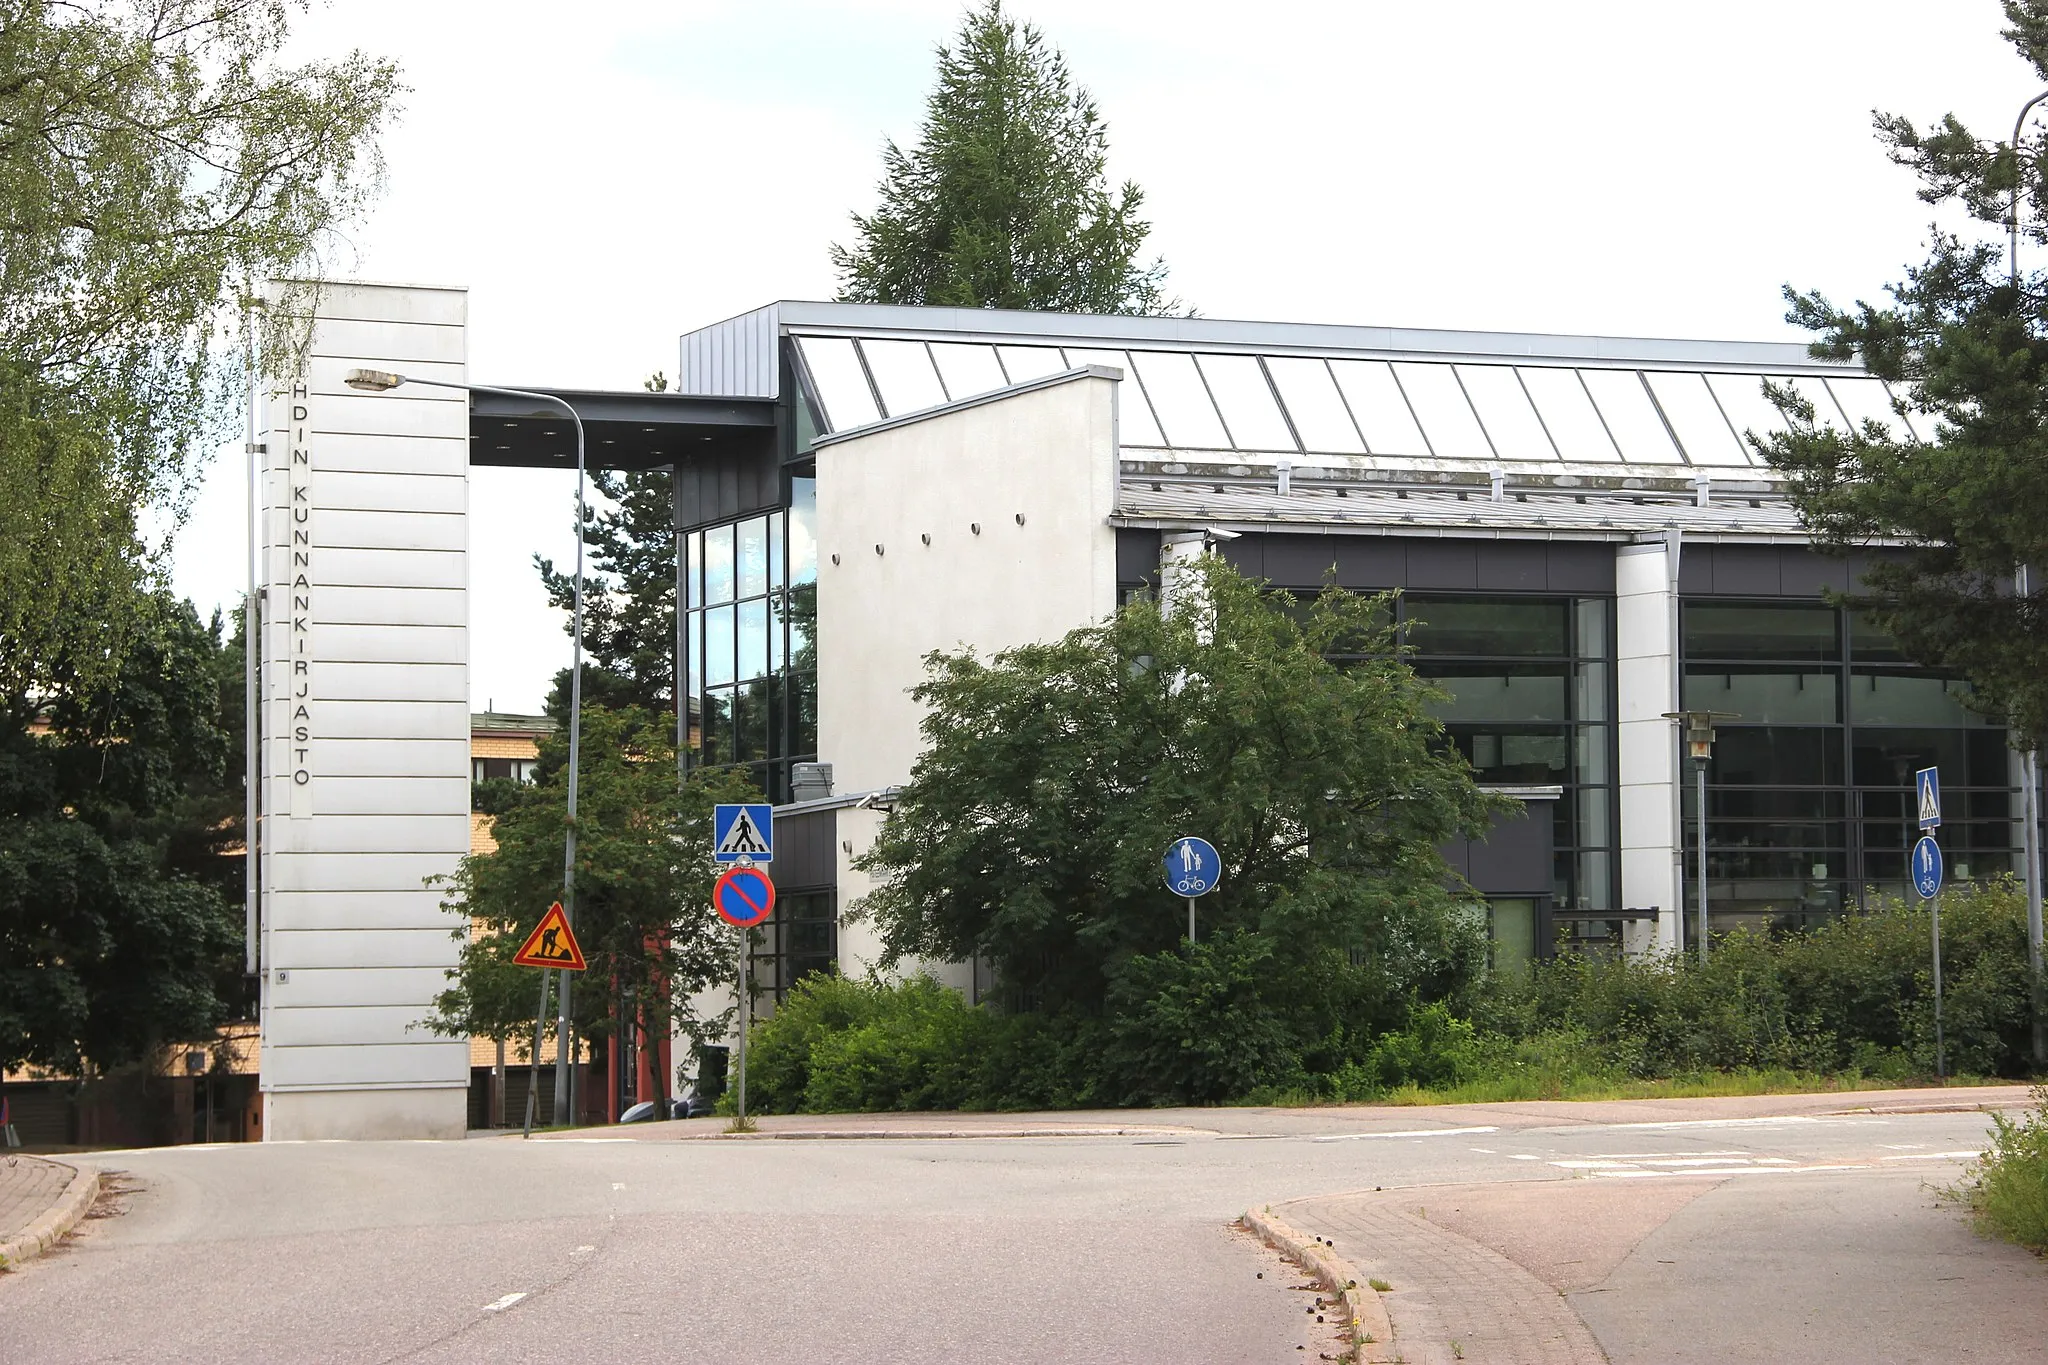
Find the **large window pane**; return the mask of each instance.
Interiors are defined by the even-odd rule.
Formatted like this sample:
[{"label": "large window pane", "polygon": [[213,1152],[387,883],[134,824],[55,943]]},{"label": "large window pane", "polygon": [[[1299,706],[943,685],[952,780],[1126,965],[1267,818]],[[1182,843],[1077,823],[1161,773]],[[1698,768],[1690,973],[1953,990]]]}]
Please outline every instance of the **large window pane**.
[{"label": "large window pane", "polygon": [[1768,437],[1788,429],[1782,414],[1763,394],[1763,376],[1752,374],[1714,374],[1706,379],[1735,430],[1746,437],[1752,433],[1760,437]]},{"label": "large window pane", "polygon": [[1479,781],[1491,784],[1558,784],[1566,780],[1570,742],[1563,728],[1516,729],[1498,726],[1455,725],[1447,727],[1449,736],[1471,764]]},{"label": "large window pane", "polygon": [[704,542],[702,533],[692,533],[686,539],[685,563],[686,601],[690,608],[703,606],[703,580]]},{"label": "large window pane", "polygon": [[1564,657],[1567,653],[1566,633],[1567,605],[1563,601],[1503,598],[1470,599],[1411,596],[1403,601],[1409,624],[1408,640],[1422,655],[1533,656]]},{"label": "large window pane", "polygon": [[815,673],[793,672],[790,677],[791,689],[791,712],[792,736],[790,746],[792,758],[809,758],[817,753],[817,682]]},{"label": "large window pane", "polygon": [[1450,364],[1396,362],[1392,367],[1434,454],[1439,458],[1484,461],[1495,457]]},{"label": "large window pane", "polygon": [[1265,362],[1305,448],[1310,452],[1361,454],[1365,449],[1327,366],[1322,359],[1294,357],[1267,357]]},{"label": "large window pane", "polygon": [[736,596],[743,598],[761,596],[768,591],[769,574],[768,527],[766,518],[754,518],[738,524],[736,528],[737,543],[736,566]]},{"label": "large window pane", "polygon": [[1579,658],[1604,659],[1610,657],[1609,643],[1611,603],[1605,599],[1580,599],[1574,606],[1576,622],[1575,652]]},{"label": "large window pane", "polygon": [[1333,360],[1330,366],[1372,455],[1428,456],[1431,451],[1400,388],[1395,384],[1390,366],[1384,361]]},{"label": "large window pane", "polygon": [[775,511],[767,519],[767,533],[769,549],[769,586],[771,590],[781,588],[786,582],[784,513]]},{"label": "large window pane", "polygon": [[1063,372],[1068,367],[1058,348],[1037,346],[998,346],[997,351],[1011,385]]},{"label": "large window pane", "polygon": [[735,676],[742,680],[761,677],[769,670],[768,638],[768,604],[764,598],[740,603],[737,612],[737,656]]},{"label": "large window pane", "polygon": [[1841,411],[1827,385],[1820,378],[1811,376],[1773,376],[1773,382],[1782,388],[1789,388],[1812,406],[1815,420],[1819,427],[1846,434],[1846,423]]},{"label": "large window pane", "polygon": [[704,613],[705,627],[705,678],[708,686],[715,687],[730,684],[735,678],[734,629],[734,609],[728,606],[711,609]]},{"label": "large window pane", "polygon": [[1683,702],[1685,708],[1728,712],[1746,722],[1781,724],[1829,724],[1839,720],[1837,671],[1794,671],[1752,667],[1704,669],[1687,667]]},{"label": "large window pane", "polygon": [[1165,444],[1128,354],[1120,350],[1089,350],[1067,347],[1065,354],[1070,367],[1094,364],[1115,368],[1123,376],[1118,388],[1119,443],[1124,445],[1157,446]]},{"label": "large window pane", "polygon": [[779,672],[787,663],[788,599],[784,593],[777,593],[769,599],[768,641],[769,645],[769,667],[771,674]]},{"label": "large window pane", "polygon": [[766,681],[757,681],[736,690],[734,697],[734,761],[743,763],[767,757],[768,697]]},{"label": "large window pane", "polygon": [[946,399],[930,356],[922,342],[866,339],[860,343],[887,413],[891,417],[942,405]]},{"label": "large window pane", "polygon": [[1448,724],[1468,722],[1547,722],[1567,720],[1566,687],[1561,671],[1543,673],[1543,665],[1507,665],[1481,672],[1448,665],[1418,665],[1417,672],[1450,694],[1450,701],[1431,704],[1432,713]]},{"label": "large window pane", "polygon": [[1198,357],[1200,366],[1236,449],[1266,451],[1295,451],[1296,447],[1255,356],[1208,354]]},{"label": "large window pane", "polygon": [[685,695],[693,698],[700,695],[706,682],[702,644],[702,612],[686,613],[685,637],[686,641],[686,675],[684,689]]},{"label": "large window pane", "polygon": [[1613,733],[1609,726],[1578,726],[1573,739],[1574,755],[1573,777],[1578,783],[1599,785],[1610,782]]},{"label": "large window pane", "polygon": [[728,525],[705,532],[705,596],[708,603],[717,604],[733,600],[735,583],[734,546],[734,528]]},{"label": "large window pane", "polygon": [[1558,457],[1512,367],[1499,365],[1461,365],[1456,367],[1459,378],[1496,452],[1504,459],[1525,460],[1553,460]]},{"label": "large window pane", "polygon": [[1520,366],[1520,376],[1561,458],[1574,462],[1614,462],[1621,457],[1605,428],[1576,370],[1550,367]]},{"label": "large window pane", "polygon": [[1640,377],[1632,370],[1588,369],[1579,371],[1609,431],[1629,462],[1669,464],[1682,462]]},{"label": "large window pane", "polygon": [[815,582],[817,571],[817,541],[816,480],[800,477],[791,479],[791,504],[789,510],[789,583],[796,584]]},{"label": "large window pane", "polygon": [[1965,682],[1932,676],[1920,671],[1870,671],[1857,669],[1850,681],[1850,718],[1856,725],[1979,726],[1991,723],[1984,715],[1968,710],[1963,701],[1969,690]]},{"label": "large window pane", "polygon": [[1610,719],[1610,666],[1603,662],[1581,662],[1574,667],[1574,718],[1583,721],[1605,721]]},{"label": "large window pane", "polygon": [[1166,442],[1175,447],[1202,449],[1228,449],[1230,444],[1192,356],[1184,353],[1141,351],[1132,355]]},{"label": "large window pane", "polygon": [[956,401],[1006,387],[1007,382],[992,346],[983,344],[947,343],[931,343],[930,349],[950,399]]},{"label": "large window pane", "polygon": [[1646,377],[1670,426],[1676,432],[1686,457],[1695,465],[1724,466],[1747,466],[1751,461],[1717,405],[1702,376],[1691,373],[1650,372]]},{"label": "large window pane", "polygon": [[1890,396],[1882,381],[1872,378],[1830,378],[1824,382],[1848,418],[1860,432],[1865,423],[1874,422],[1894,441],[1913,441],[1913,433],[1892,409]]},{"label": "large window pane", "polygon": [[1761,605],[1688,602],[1683,605],[1684,653],[1691,660],[1714,658],[1828,661],[1841,658],[1836,609],[1823,605]]},{"label": "large window pane", "polygon": [[1736,725],[1717,728],[1708,779],[1712,786],[1804,787],[1839,785],[1843,780],[1843,738],[1840,729],[1786,727],[1762,725]]},{"label": "large window pane", "polygon": [[805,337],[799,339],[799,350],[824,408],[823,423],[828,431],[839,431],[879,420],[880,414],[853,341],[845,338]]},{"label": "large window pane", "polygon": [[1849,615],[1851,656],[1857,662],[1909,662],[1895,638],[1866,614],[1852,611]]},{"label": "large window pane", "polygon": [[718,766],[732,761],[732,741],[733,695],[731,689],[720,689],[706,694],[702,730],[702,761],[707,766]]}]

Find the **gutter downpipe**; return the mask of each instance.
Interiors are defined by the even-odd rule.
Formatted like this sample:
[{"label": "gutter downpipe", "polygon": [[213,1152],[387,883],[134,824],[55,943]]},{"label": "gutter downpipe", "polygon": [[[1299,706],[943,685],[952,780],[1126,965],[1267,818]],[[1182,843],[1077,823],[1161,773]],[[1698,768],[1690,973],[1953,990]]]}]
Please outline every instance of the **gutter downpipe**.
[{"label": "gutter downpipe", "polygon": [[[1673,847],[1671,896],[1668,903],[1672,909],[1670,948],[1675,954],[1683,951],[1685,913],[1683,792],[1684,778],[1682,747],[1673,747],[1674,770],[1670,790],[1670,827]],[[1668,615],[1674,710],[1684,709],[1682,647],[1679,598],[1680,566],[1683,540],[1682,531],[1675,528],[1664,531],[1669,604]],[[1671,726],[1673,746],[1683,746],[1683,730]],[[1700,816],[1704,831],[1705,813],[1703,804]],[[1704,887],[1704,863],[1699,872]],[[1704,785],[1700,796],[1704,803]]]}]

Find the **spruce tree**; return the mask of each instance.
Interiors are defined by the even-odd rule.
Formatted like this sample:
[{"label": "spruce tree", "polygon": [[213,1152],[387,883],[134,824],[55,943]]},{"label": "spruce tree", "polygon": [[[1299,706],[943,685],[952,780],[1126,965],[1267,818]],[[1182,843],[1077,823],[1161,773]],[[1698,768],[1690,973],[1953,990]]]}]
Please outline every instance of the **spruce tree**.
[{"label": "spruce tree", "polygon": [[[1790,476],[1790,495],[1820,546],[1840,553],[1883,539],[1905,542],[1907,553],[1875,564],[1849,602],[1864,609],[1920,663],[1957,669],[1974,684],[1973,705],[2010,721],[2020,743],[2048,738],[2048,618],[2039,582],[2048,565],[2048,252],[2048,140],[2037,130],[2013,142],[1977,137],[1951,114],[1924,131],[1899,115],[1878,114],[1875,127],[1892,160],[1917,174],[1924,202],[1960,206],[1980,227],[1967,233],[1932,229],[1928,257],[1888,289],[1890,302],[1840,308],[1816,292],[1786,291],[1792,321],[1817,333],[1813,355],[1838,362],[1856,358],[1892,387],[1900,409],[1927,440],[1915,441],[1871,423],[1849,433],[1829,428],[1792,391],[1773,391],[1793,429],[1756,445],[1772,464]],[[2048,80],[2048,0],[2005,0],[2006,37],[2041,80]],[[2031,595],[2014,593],[2014,573],[2030,565]],[[2018,262],[2010,261],[2007,233],[2017,212]]]},{"label": "spruce tree", "polygon": [[855,243],[831,248],[842,301],[1130,314],[1178,312],[1179,304],[1163,296],[1164,264],[1138,260],[1151,225],[1138,216],[1143,192],[1129,181],[1112,194],[1106,178],[1107,132],[1091,95],[1073,82],[1065,59],[1035,26],[1011,20],[998,0],[988,0],[965,16],[953,46],[939,48],[937,82],[929,97],[918,145],[906,151],[892,140],[885,145],[879,208],[871,215],[854,215]]}]

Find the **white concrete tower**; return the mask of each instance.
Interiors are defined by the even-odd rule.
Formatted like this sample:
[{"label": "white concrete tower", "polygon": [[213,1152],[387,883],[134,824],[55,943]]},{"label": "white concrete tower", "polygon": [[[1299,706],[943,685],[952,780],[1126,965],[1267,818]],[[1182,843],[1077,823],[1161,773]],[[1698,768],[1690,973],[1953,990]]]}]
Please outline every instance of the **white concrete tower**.
[{"label": "white concrete tower", "polygon": [[466,375],[466,294],[463,290],[350,284],[322,287],[304,362],[270,399],[265,439],[262,821],[262,1124],[266,1139],[461,1138],[467,1123],[468,1044],[419,1029],[458,954],[453,921],[426,879],[451,872],[468,849],[467,523],[468,400],[461,392],[417,387],[372,396],[345,388],[343,374],[360,365],[462,383]]}]

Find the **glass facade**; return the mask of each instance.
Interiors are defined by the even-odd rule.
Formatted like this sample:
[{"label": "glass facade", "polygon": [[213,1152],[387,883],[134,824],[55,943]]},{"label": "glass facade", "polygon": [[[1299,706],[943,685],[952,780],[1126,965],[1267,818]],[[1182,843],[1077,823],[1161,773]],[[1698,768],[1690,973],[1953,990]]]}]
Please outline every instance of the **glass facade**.
[{"label": "glass facade", "polygon": [[791,764],[817,757],[817,689],[814,641],[817,563],[815,478],[792,477],[787,508],[693,531],[682,537],[682,642],[685,707],[684,745],[686,766],[746,765],[771,801],[788,802]]},{"label": "glass facade", "polygon": [[757,1000],[781,1004],[791,987],[809,974],[833,971],[837,956],[837,927],[832,890],[784,893],[778,896],[774,913],[765,925],[748,931],[751,977]]},{"label": "glass facade", "polygon": [[[1824,603],[1690,599],[1682,603],[1684,707],[1735,713],[1739,719],[1718,724],[1707,789],[1707,868],[1710,924],[1717,930],[1748,924],[1807,925],[1861,904],[1871,889],[1907,895],[1906,856],[1917,835],[1912,799],[1913,772],[1928,765],[1940,767],[1946,819],[1940,833],[1951,879],[1981,878],[2018,868],[2017,792],[2004,728],[1964,707],[1967,683],[1907,662],[1894,642],[1865,619]],[[1698,884],[1696,773],[1686,764],[1683,793],[1689,935]]]},{"label": "glass facade", "polygon": [[1417,672],[1451,694],[1436,710],[1450,737],[1472,765],[1479,781],[1490,786],[1559,786],[1564,795],[1552,803],[1552,904],[1562,909],[1605,910],[1616,908],[1618,829],[1612,652],[1612,601],[1605,598],[1550,598],[1519,596],[1447,596],[1404,593],[1397,607]]}]

